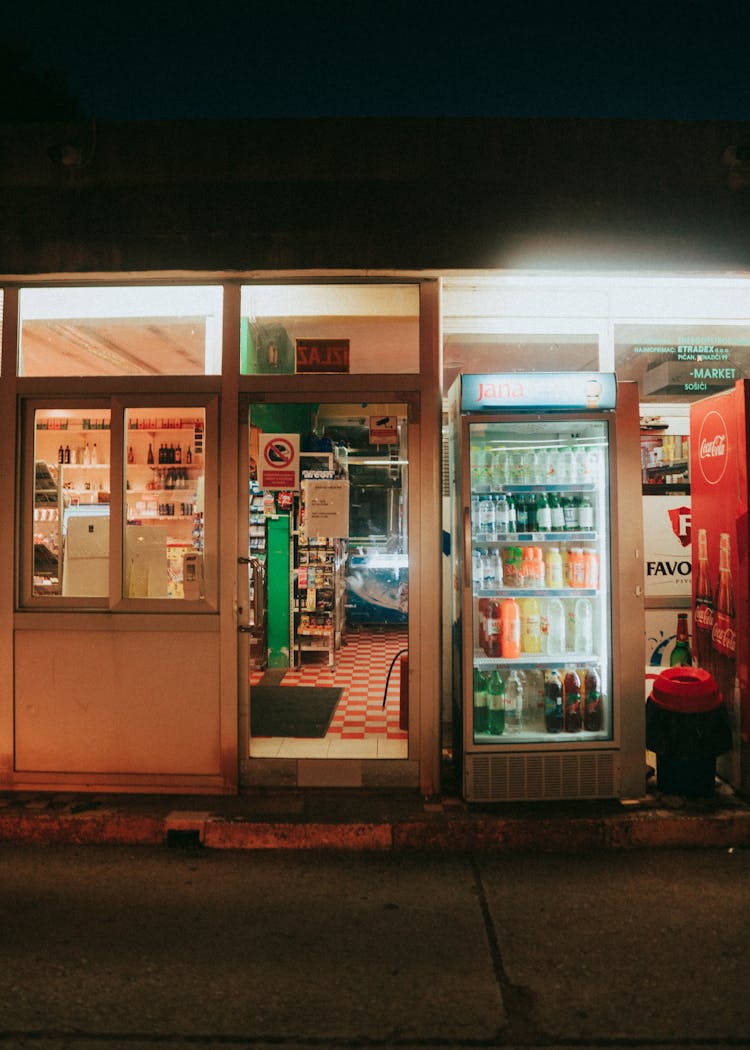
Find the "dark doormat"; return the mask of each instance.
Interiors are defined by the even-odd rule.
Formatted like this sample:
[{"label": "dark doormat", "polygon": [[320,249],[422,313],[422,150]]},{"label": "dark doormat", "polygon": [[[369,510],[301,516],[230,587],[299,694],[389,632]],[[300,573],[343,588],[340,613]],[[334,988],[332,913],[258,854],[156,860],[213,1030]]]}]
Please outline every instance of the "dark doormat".
[{"label": "dark doormat", "polygon": [[325,688],[267,685],[260,684],[250,689],[251,736],[322,738],[326,733],[344,688]]}]

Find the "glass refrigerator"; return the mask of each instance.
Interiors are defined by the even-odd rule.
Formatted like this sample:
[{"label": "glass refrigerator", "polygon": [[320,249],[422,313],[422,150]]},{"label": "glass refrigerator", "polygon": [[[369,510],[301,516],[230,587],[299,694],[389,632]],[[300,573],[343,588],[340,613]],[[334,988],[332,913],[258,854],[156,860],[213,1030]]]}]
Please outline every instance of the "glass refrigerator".
[{"label": "glass refrigerator", "polygon": [[618,384],[610,373],[459,375],[449,394],[450,475],[453,488],[454,632],[454,755],[461,761],[464,798],[471,801],[641,796],[645,793],[643,569],[638,395],[636,384]]}]

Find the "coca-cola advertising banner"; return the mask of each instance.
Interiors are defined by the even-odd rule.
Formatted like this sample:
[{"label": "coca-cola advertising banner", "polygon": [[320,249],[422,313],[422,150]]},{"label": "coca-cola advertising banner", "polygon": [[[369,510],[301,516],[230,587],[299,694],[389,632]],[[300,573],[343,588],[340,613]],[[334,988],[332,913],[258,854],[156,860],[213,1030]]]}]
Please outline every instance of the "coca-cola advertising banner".
[{"label": "coca-cola advertising banner", "polygon": [[693,648],[696,663],[713,675],[730,710],[736,746],[731,769],[721,770],[742,791],[750,785],[750,769],[742,769],[741,752],[750,742],[750,696],[748,692],[747,642],[748,630],[748,548],[747,397],[750,391],[744,381],[739,381],[733,389],[695,403],[690,408],[692,533],[695,554],[693,576]]}]

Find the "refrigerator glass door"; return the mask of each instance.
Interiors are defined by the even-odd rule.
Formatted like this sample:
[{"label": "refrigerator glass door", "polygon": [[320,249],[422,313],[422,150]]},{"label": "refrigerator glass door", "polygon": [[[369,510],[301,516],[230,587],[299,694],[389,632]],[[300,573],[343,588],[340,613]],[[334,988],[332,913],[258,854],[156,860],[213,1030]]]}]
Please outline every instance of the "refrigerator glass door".
[{"label": "refrigerator glass door", "polygon": [[471,537],[471,630],[466,641],[472,648],[470,681],[466,682],[467,713],[466,739],[478,747],[573,744],[613,739],[611,640],[609,477],[609,420],[565,416],[540,420],[468,421],[469,481]]}]

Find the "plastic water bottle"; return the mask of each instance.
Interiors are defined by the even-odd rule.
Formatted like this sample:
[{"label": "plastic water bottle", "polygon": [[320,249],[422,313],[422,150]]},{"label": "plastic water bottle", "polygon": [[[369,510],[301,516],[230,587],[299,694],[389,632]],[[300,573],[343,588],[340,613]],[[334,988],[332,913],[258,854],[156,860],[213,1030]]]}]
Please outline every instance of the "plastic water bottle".
[{"label": "plastic water bottle", "polygon": [[580,598],[575,601],[575,621],[574,648],[575,652],[590,655],[593,649],[593,617],[591,603],[588,599]]},{"label": "plastic water bottle", "polygon": [[551,654],[563,654],[565,647],[565,621],[564,610],[561,600],[555,597],[546,600],[545,616],[547,625],[546,642],[546,653]]},{"label": "plastic water bottle", "polygon": [[572,447],[567,447],[562,450],[560,458],[560,481],[565,484],[570,484],[575,482],[576,478],[576,464],[574,451]]},{"label": "plastic water bottle", "polygon": [[497,536],[502,536],[508,533],[509,529],[509,507],[507,497],[502,492],[497,498],[495,502],[495,528]]},{"label": "plastic water bottle", "polygon": [[520,731],[522,727],[524,693],[522,681],[517,671],[513,669],[510,673],[505,685],[505,715],[504,728],[506,733],[514,733]]},{"label": "plastic water bottle", "polygon": [[539,455],[535,450],[531,449],[523,455],[522,472],[522,484],[537,484],[540,480],[540,474]]},{"label": "plastic water bottle", "polygon": [[494,539],[495,531],[495,505],[493,499],[486,497],[480,501],[478,511],[478,522],[479,532],[482,538],[488,540]]}]

